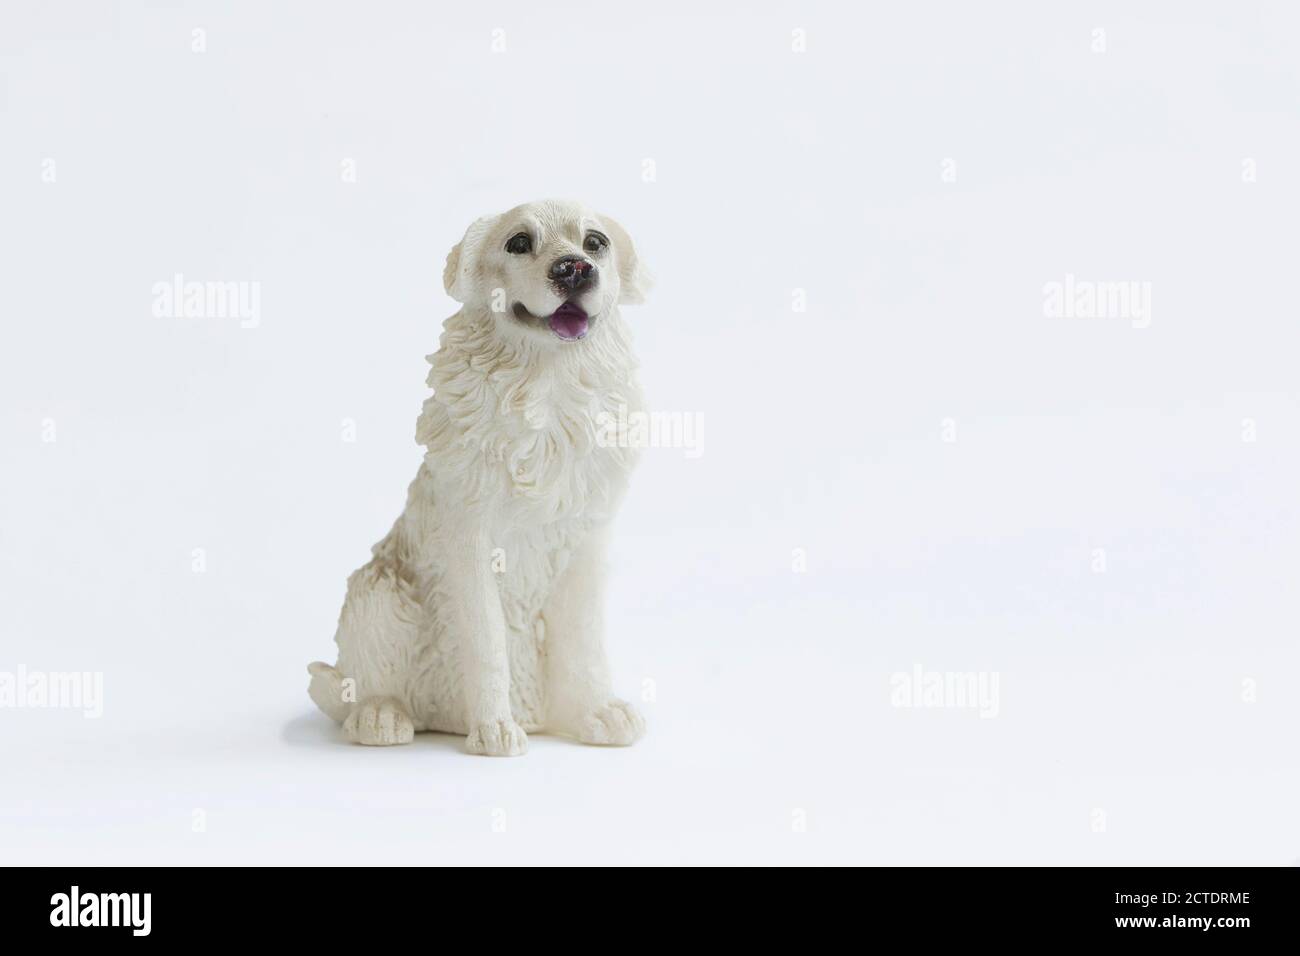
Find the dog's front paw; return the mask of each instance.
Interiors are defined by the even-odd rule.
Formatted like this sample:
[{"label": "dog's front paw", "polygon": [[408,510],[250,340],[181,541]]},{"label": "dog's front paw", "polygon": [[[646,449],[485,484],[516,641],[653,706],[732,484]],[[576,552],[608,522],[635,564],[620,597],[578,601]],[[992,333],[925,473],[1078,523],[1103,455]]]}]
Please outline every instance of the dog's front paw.
[{"label": "dog's front paw", "polygon": [[638,710],[626,701],[612,699],[587,715],[580,723],[577,736],[583,743],[599,745],[624,746],[630,745],[642,737],[645,731],[645,722]]},{"label": "dog's front paw", "polygon": [[527,737],[523,729],[512,719],[490,720],[475,725],[467,736],[466,749],[468,753],[492,756],[517,756],[526,753],[528,744]]}]

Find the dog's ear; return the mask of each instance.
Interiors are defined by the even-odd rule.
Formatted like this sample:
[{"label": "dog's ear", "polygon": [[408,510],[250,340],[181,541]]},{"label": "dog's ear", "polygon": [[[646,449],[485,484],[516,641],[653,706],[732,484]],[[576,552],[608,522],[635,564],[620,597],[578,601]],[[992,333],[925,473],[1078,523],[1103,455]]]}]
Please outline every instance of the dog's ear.
[{"label": "dog's ear", "polygon": [[478,268],[478,260],[484,240],[497,220],[497,216],[484,216],[470,225],[461,241],[450,250],[447,257],[443,278],[445,290],[450,297],[459,302],[465,303],[473,290],[473,280]]},{"label": "dog's ear", "polygon": [[624,304],[642,304],[652,284],[651,276],[641,263],[636,250],[627,232],[618,222],[607,216],[601,215],[600,220],[607,228],[619,265],[620,290],[619,303]]}]

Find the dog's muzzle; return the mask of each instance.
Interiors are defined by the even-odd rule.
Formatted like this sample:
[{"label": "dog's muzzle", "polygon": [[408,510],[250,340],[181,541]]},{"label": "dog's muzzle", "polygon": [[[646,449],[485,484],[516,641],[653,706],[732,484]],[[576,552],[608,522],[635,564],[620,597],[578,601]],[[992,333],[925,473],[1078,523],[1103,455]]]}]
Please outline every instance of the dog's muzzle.
[{"label": "dog's muzzle", "polygon": [[539,317],[530,312],[521,302],[516,302],[513,307],[514,314],[522,323],[539,325],[544,324],[560,339],[566,341],[575,341],[585,337],[589,329],[591,318],[585,310],[573,300],[565,302],[549,316]]}]

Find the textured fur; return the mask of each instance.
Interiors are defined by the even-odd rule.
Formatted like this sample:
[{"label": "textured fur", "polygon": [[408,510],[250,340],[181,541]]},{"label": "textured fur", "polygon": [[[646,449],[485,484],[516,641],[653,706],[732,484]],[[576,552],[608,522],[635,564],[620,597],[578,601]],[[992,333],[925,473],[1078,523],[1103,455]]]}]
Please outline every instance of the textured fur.
[{"label": "textured fur", "polygon": [[[602,634],[603,558],[609,527],[634,463],[635,451],[598,442],[599,415],[626,415],[643,407],[627,330],[618,303],[641,301],[646,279],[622,227],[573,203],[542,202],[476,221],[448,257],[443,284],[464,307],[447,321],[427,382],[434,390],[417,421],[417,439],[428,451],[409,489],[405,509],[366,565],[351,575],[337,631],[338,664],[311,663],[310,697],[359,744],[408,743],[417,730],[466,734],[469,752],[507,756],[525,752],[528,732],[549,731],[597,744],[630,744],[641,735],[644,723],[633,707],[612,694]],[[564,301],[544,272],[554,257],[585,254],[599,266],[596,285],[575,298],[593,318],[587,337],[572,342],[514,317],[508,305],[517,301],[537,316],[549,315]],[[522,228],[534,235],[534,255],[505,254],[504,243]],[[583,250],[583,235],[594,228],[610,238],[610,247],[595,255]]]}]

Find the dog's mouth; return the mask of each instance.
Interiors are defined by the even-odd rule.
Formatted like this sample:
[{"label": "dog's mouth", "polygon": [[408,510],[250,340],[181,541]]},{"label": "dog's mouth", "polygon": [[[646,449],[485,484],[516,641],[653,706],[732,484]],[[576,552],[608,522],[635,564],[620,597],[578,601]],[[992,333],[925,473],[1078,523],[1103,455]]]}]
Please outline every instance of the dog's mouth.
[{"label": "dog's mouth", "polygon": [[589,330],[590,318],[587,312],[572,301],[567,301],[548,317],[542,318],[535,316],[520,302],[516,302],[513,307],[514,315],[520,319],[543,323],[559,338],[566,341],[575,341],[584,337]]}]

